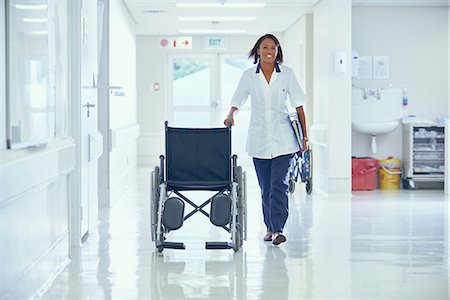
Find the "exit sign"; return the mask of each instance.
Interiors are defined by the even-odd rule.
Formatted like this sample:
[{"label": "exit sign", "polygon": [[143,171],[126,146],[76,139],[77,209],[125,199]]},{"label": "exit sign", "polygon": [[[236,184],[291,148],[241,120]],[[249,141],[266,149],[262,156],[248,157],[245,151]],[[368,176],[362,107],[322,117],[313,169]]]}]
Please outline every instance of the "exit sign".
[{"label": "exit sign", "polygon": [[219,37],[215,36],[213,37],[204,37],[203,44],[205,49],[226,49],[226,37]]}]

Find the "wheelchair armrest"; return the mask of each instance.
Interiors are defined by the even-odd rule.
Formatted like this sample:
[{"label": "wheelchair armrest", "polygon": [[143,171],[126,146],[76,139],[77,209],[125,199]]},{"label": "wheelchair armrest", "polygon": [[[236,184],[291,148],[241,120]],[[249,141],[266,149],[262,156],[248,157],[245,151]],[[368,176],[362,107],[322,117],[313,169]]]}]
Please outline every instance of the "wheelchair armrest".
[{"label": "wheelchair armrest", "polygon": [[165,170],[164,168],[165,164],[164,162],[165,158],[163,155],[160,155],[160,174],[158,174],[159,178],[160,178],[160,182],[164,182],[164,178]]},{"label": "wheelchair armrest", "polygon": [[233,172],[232,177],[234,182],[235,181],[236,183],[237,177],[237,155],[233,155],[232,158],[232,168]]}]

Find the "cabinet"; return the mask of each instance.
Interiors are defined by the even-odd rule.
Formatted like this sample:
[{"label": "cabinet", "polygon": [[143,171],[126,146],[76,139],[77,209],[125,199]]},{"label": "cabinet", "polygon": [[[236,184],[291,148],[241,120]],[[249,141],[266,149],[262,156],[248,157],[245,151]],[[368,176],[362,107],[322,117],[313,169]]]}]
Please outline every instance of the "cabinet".
[{"label": "cabinet", "polygon": [[415,182],[444,182],[445,158],[445,143],[444,126],[412,124],[404,124],[403,139],[403,181],[406,187],[415,188]]}]

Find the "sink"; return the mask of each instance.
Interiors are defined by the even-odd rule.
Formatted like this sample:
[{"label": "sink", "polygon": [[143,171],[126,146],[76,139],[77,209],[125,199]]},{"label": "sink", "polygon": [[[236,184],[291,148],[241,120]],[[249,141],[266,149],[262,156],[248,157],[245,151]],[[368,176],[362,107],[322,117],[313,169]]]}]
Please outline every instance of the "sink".
[{"label": "sink", "polygon": [[369,134],[373,135],[384,134],[388,133],[392,131],[399,125],[399,121],[397,120],[391,120],[389,121],[352,121],[352,125],[353,129],[361,133]]}]

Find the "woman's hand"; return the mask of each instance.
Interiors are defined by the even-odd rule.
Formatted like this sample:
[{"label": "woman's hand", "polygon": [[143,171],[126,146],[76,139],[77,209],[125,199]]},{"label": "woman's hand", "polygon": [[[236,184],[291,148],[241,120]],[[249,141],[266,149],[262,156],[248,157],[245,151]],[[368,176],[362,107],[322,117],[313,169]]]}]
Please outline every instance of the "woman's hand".
[{"label": "woman's hand", "polygon": [[308,149],[308,138],[304,138],[302,141],[302,152],[306,152]]},{"label": "woman's hand", "polygon": [[231,126],[234,126],[234,114],[237,112],[238,108],[233,106],[232,108],[231,106],[229,113],[224,121],[224,125],[228,127],[228,124],[231,123]]},{"label": "woman's hand", "polygon": [[234,117],[232,113],[228,115],[225,119],[223,123],[224,123],[224,125],[228,127],[228,125],[230,122],[233,127],[234,125]]}]

